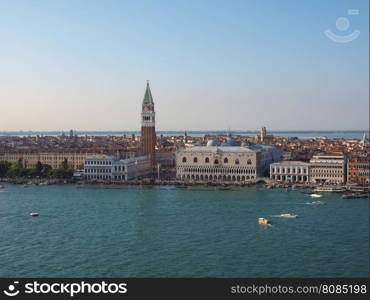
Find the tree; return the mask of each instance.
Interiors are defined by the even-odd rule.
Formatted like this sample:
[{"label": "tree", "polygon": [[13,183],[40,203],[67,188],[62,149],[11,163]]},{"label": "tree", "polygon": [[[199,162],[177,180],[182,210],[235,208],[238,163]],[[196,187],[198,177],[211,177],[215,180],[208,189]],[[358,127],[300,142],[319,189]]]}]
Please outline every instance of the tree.
[{"label": "tree", "polygon": [[35,168],[35,172],[37,175],[41,175],[43,167],[42,163],[39,161],[38,160]]},{"label": "tree", "polygon": [[7,173],[8,176],[12,177],[23,176],[25,172],[25,168],[24,170],[22,160],[21,158],[16,162],[12,163]]},{"label": "tree", "polygon": [[49,171],[48,175],[52,178],[57,178],[62,179],[71,178],[73,175],[73,170],[69,169],[57,168],[59,169],[54,169]]},{"label": "tree", "polygon": [[0,161],[0,177],[4,177],[6,176],[11,164],[9,162],[5,161]]},{"label": "tree", "polygon": [[68,168],[68,160],[69,159],[65,158],[61,165],[61,168],[65,170],[69,169]]},{"label": "tree", "polygon": [[47,177],[49,173],[52,168],[51,166],[47,164],[44,164],[42,165],[41,176],[46,177]]}]

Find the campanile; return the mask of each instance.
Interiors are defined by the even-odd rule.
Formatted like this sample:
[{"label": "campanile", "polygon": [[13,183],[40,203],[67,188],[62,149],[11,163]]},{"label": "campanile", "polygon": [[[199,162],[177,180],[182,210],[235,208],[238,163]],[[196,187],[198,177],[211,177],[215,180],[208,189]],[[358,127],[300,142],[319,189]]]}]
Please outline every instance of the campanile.
[{"label": "campanile", "polygon": [[150,156],[151,163],[154,167],[155,161],[155,151],[156,141],[155,122],[155,118],[154,103],[149,84],[148,80],[144,97],[142,104],[141,123],[141,154]]}]

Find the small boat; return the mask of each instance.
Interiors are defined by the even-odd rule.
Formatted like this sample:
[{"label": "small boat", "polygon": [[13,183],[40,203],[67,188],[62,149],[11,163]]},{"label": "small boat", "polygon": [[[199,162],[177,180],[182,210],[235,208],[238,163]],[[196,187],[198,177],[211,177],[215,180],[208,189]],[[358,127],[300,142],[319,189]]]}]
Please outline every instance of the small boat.
[{"label": "small boat", "polygon": [[313,190],[316,192],[332,192],[341,193],[346,191],[346,188],[342,186],[323,186],[321,187],[317,187]]},{"label": "small boat", "polygon": [[294,214],[287,213],[278,215],[279,217],[286,218],[295,218],[299,215]]},{"label": "small boat", "polygon": [[225,186],[221,186],[216,189],[220,190],[231,190],[231,187]]},{"label": "small boat", "polygon": [[359,194],[354,193],[350,194],[346,194],[342,195],[342,199],[352,199],[365,198],[369,198],[370,195],[368,194]]},{"label": "small boat", "polygon": [[4,186],[0,185],[0,189],[4,189]]},{"label": "small boat", "polygon": [[35,212],[31,212],[30,215],[31,216],[39,216],[39,213]]},{"label": "small boat", "polygon": [[262,225],[271,225],[271,223],[268,219],[264,218],[258,218],[258,223]]},{"label": "small boat", "polygon": [[188,185],[175,185],[176,188],[182,188],[183,189],[188,188]]},{"label": "small boat", "polygon": [[312,191],[304,191],[301,193],[309,195],[316,193]]},{"label": "small boat", "polygon": [[314,201],[312,202],[307,202],[304,204],[311,205],[324,205],[327,203],[323,201]]},{"label": "small boat", "polygon": [[315,194],[310,194],[310,196],[314,198],[318,198],[322,197],[322,195],[320,194],[313,193]]}]

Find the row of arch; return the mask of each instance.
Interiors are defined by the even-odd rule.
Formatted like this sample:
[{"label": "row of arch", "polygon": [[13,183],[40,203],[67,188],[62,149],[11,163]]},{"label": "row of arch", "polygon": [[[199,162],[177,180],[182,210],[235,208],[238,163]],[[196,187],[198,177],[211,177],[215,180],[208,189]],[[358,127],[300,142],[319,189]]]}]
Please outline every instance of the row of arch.
[{"label": "row of arch", "polygon": [[255,174],[256,172],[255,168],[250,168],[230,167],[219,167],[215,168],[209,167],[178,167],[178,171],[182,172],[199,173],[218,173],[225,174],[229,173],[238,174]]},{"label": "row of arch", "polygon": [[277,167],[275,168],[271,168],[272,173],[279,173],[283,174],[286,173],[288,174],[292,172],[294,174],[306,174],[307,172],[307,168],[281,168]]},{"label": "row of arch", "polygon": [[232,175],[234,176],[228,175],[229,176],[223,175],[213,175],[215,176],[209,175],[196,175],[192,174],[194,175],[183,175],[179,176],[179,179],[186,180],[206,181],[245,181],[254,180],[256,176],[248,176]]},{"label": "row of arch", "polygon": [[285,175],[272,175],[271,178],[275,180],[282,181],[303,182],[307,182],[308,180],[308,176],[300,176],[302,175],[294,176],[289,176],[289,177]]},{"label": "row of arch", "polygon": [[[223,160],[224,165],[225,164],[229,163],[229,160],[226,156]],[[234,160],[234,164],[237,165],[241,164],[240,163],[240,161],[238,158]],[[205,163],[210,163],[210,161],[209,157],[206,157],[204,160]],[[198,163],[198,157],[194,157],[193,159],[193,163]],[[182,159],[182,163],[186,163],[187,162],[187,158],[184,156]],[[251,165],[252,163],[252,162],[249,158],[247,161],[247,165]],[[219,164],[219,160],[217,159],[215,159],[214,162],[214,164]]]}]

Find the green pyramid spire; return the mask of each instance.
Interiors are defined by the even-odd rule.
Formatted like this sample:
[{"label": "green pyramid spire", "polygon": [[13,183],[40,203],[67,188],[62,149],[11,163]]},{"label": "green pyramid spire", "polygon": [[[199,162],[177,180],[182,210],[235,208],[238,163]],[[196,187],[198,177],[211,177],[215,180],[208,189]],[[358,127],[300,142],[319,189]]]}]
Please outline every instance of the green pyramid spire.
[{"label": "green pyramid spire", "polygon": [[143,104],[153,104],[154,106],[154,103],[151,92],[149,84],[149,81],[147,81],[147,84],[145,93],[143,101]]}]

